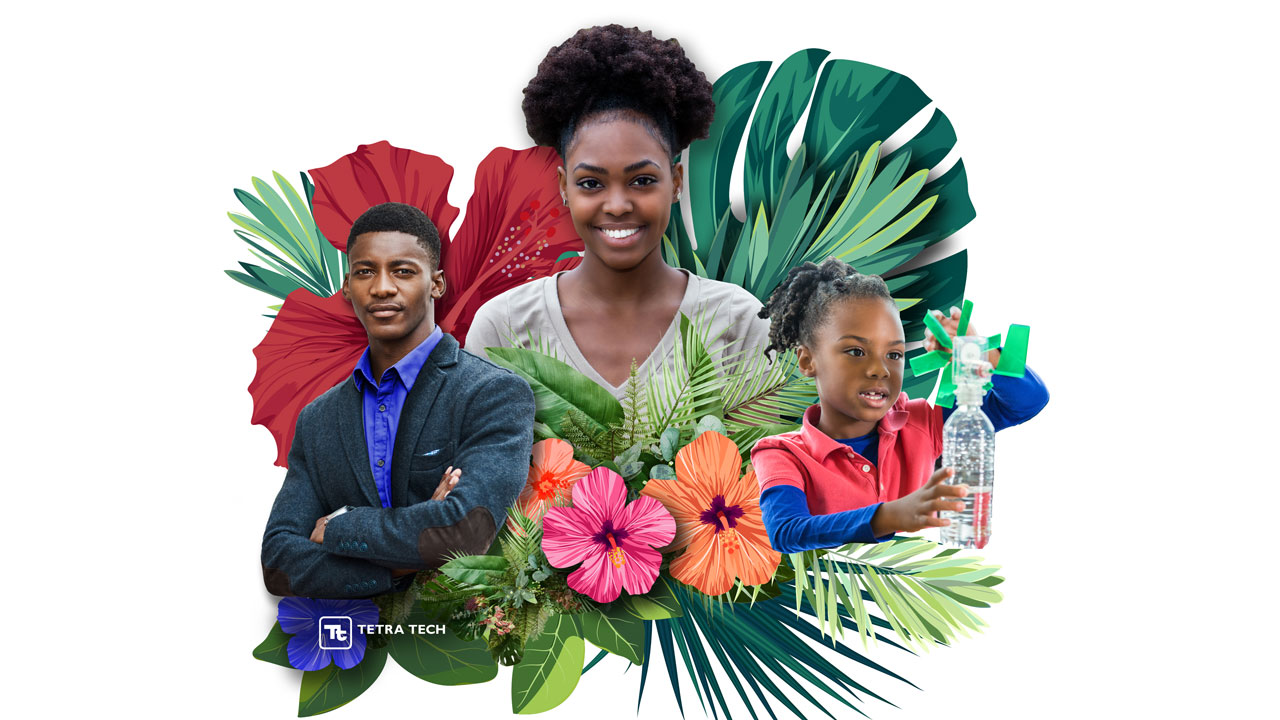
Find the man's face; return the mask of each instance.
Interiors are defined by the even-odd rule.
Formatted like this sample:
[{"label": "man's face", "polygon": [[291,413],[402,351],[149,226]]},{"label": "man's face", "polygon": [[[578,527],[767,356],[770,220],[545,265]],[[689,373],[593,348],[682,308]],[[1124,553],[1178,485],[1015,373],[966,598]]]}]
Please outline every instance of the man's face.
[{"label": "man's face", "polygon": [[443,296],[445,289],[444,273],[435,268],[430,256],[414,236],[398,231],[382,231],[360,234],[348,254],[350,269],[343,283],[343,295],[352,302],[356,315],[368,334],[371,343],[399,344],[403,341],[412,346],[426,339],[434,327],[434,300]]}]

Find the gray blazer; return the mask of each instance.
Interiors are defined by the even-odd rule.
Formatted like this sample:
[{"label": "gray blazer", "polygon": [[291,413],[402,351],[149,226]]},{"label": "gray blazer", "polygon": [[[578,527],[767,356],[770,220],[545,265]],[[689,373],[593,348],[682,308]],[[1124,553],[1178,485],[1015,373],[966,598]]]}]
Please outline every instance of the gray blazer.
[{"label": "gray blazer", "polygon": [[[525,483],[529,465],[535,404],[530,386],[520,376],[460,349],[456,340],[446,333],[430,354],[407,397],[400,418],[392,456],[391,489],[392,508],[382,508],[370,467],[363,425],[362,399],[350,377],[307,405],[299,415],[284,483],[274,503],[263,539],[261,558],[265,585],[272,594],[330,598],[371,596],[394,589],[391,568],[438,568],[452,553],[483,554],[491,546],[511,504]],[[461,480],[444,501],[430,500],[447,465],[462,469]],[[347,505],[358,507],[329,521],[322,545],[309,541],[317,519]]]}]

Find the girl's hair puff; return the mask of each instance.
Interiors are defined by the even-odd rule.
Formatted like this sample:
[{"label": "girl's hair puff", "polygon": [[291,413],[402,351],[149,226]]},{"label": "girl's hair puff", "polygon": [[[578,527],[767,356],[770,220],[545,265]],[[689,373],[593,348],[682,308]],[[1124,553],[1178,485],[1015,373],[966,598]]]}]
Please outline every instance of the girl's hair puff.
[{"label": "girl's hair puff", "polygon": [[554,147],[563,158],[581,120],[596,113],[632,111],[652,121],[654,131],[672,156],[695,140],[706,137],[714,114],[711,84],[687,57],[676,39],[659,40],[649,32],[614,24],[583,29],[557,47],[553,47],[539,65],[537,73],[524,90],[523,108],[528,133],[537,144]]},{"label": "girl's hair puff", "polygon": [[860,274],[850,265],[834,257],[829,257],[819,265],[807,262],[790,270],[787,277],[772,293],[758,317],[770,319],[769,345],[765,352],[777,351],[781,352],[802,344],[811,345],[814,331],[825,322],[832,302],[852,298],[880,298],[892,303],[893,299],[881,276]]}]

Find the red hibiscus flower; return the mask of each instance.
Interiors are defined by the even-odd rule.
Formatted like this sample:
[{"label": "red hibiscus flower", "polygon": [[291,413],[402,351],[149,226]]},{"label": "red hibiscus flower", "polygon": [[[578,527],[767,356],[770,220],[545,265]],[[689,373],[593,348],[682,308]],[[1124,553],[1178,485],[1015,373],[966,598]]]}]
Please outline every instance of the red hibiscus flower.
[{"label": "red hibiscus flower", "polygon": [[[442,240],[442,261],[449,290],[435,305],[436,323],[463,343],[476,310],[489,299],[520,284],[577,265],[577,257],[556,262],[563,253],[583,249],[567,211],[561,206],[555,170],[561,161],[553,150],[539,147],[526,150],[494,149],[481,163],[476,174],[475,189],[457,236],[450,240],[450,228],[459,211],[447,203],[447,192],[454,170],[438,157],[394,147],[385,142],[361,146],[331,165],[309,172],[316,187],[312,207],[318,228],[333,245],[343,251],[353,221],[369,207],[389,200],[421,207],[439,228]],[[255,350],[258,371],[249,389],[254,401],[253,423],[265,425],[277,440],[277,465],[285,466],[297,416],[306,404],[350,375],[368,340],[349,303],[339,295],[323,299],[299,289],[288,296],[262,343]]]}]

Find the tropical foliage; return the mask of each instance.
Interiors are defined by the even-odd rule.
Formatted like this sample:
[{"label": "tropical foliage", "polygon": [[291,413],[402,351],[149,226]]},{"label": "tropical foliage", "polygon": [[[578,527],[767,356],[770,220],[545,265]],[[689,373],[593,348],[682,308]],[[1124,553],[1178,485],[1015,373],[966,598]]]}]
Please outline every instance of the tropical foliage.
[{"label": "tropical foliage", "polygon": [[[641,698],[657,651],[682,711],[691,685],[703,710],[729,717],[735,695],[755,718],[779,705],[802,717],[800,698],[833,718],[831,702],[862,712],[864,698],[886,700],[819,650],[823,646],[880,678],[909,682],[845,642],[850,636],[904,650],[942,645],[983,626],[975,610],[999,601],[997,569],[915,537],[782,557],[770,550],[763,536],[748,449],[761,437],[795,429],[794,421],[815,398],[813,382],[799,374],[791,352],[769,359],[755,352],[713,358],[703,319],[681,317],[677,347],[669,361],[642,386],[633,373],[622,402],[543,349],[493,348],[490,357],[528,380],[537,400],[535,435],[544,443],[531,464],[529,483],[489,555],[454,557],[437,572],[419,574],[410,591],[377,599],[380,624],[398,627],[443,622],[448,633],[370,636],[363,660],[349,669],[333,665],[303,673],[298,714],[326,712],[354,699],[376,680],[388,657],[424,681],[445,685],[490,682],[501,664],[512,665],[511,703],[514,713],[542,713],[569,698],[584,673],[612,654],[638,666]],[[963,161],[933,172],[952,152],[956,137],[946,116],[935,109],[914,136],[886,151],[886,141],[931,104],[913,81],[890,71],[805,49],[778,64],[751,62],[727,72],[713,87],[718,112],[710,136],[684,151],[688,191],[663,238],[666,262],[708,277],[737,283],[763,300],[794,265],[835,255],[867,273],[883,274],[903,313],[908,342],[922,339],[926,308],[955,306],[963,296],[967,254],[922,254],[973,219]],[[271,329],[255,352],[254,419],[276,436],[283,465],[299,410],[348,374],[366,340],[348,304],[336,293],[345,267],[342,250],[353,219],[372,204],[392,200],[420,206],[441,229],[450,295],[436,307],[440,325],[462,340],[478,305],[508,288],[575,265],[581,245],[556,197],[554,152],[494,150],[477,171],[476,190],[456,237],[449,232],[458,213],[445,199],[453,169],[437,158],[377,142],[303,176],[300,193],[276,173],[276,188],[254,178],[254,193],[235,191],[248,213],[231,216],[258,263],[227,272],[238,281],[281,300]],[[613,492],[624,504],[658,500],[676,521],[673,542],[645,557],[654,579],[599,593],[600,583],[570,583],[575,564],[549,562],[547,518],[579,507],[578,491],[589,471],[622,481]],[[289,666],[290,635],[278,624],[253,654],[266,661]],[[903,385],[913,397],[929,394],[940,367],[927,361]],[[616,532],[602,562],[632,559]],[[600,650],[587,663],[587,644]],[[602,525],[590,537],[611,535]]]}]

